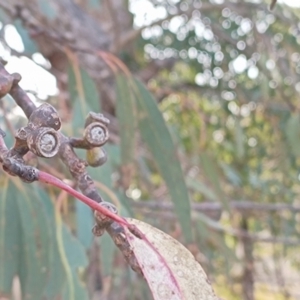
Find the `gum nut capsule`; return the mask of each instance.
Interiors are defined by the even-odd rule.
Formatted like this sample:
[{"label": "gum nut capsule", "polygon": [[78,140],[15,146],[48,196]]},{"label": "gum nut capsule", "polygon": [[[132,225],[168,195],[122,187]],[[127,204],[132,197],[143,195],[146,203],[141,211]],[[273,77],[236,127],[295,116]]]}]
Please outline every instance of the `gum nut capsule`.
[{"label": "gum nut capsule", "polygon": [[90,124],[85,128],[84,133],[84,139],[91,145],[97,147],[104,145],[107,141],[109,137],[108,131],[107,127],[103,124],[96,122]]},{"label": "gum nut capsule", "polygon": [[105,150],[99,147],[95,148],[94,148],[87,150],[86,155],[86,159],[89,165],[93,167],[98,167],[104,164],[107,160],[107,156]]},{"label": "gum nut capsule", "polygon": [[35,130],[34,130],[28,134],[27,140],[27,144],[30,150],[35,154],[40,157],[50,158],[51,157],[55,156],[58,152],[60,144],[58,136],[58,134],[54,129],[45,127],[43,127]]}]

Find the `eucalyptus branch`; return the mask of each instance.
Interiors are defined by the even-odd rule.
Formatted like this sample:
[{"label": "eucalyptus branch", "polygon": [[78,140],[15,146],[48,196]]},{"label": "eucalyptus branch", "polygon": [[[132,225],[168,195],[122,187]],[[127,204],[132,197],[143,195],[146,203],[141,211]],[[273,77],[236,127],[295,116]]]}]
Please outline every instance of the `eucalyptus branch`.
[{"label": "eucalyptus branch", "polygon": [[[25,182],[30,183],[35,181],[39,181],[51,184],[64,190],[85,203],[95,210],[95,216],[96,224],[93,229],[94,235],[101,236],[105,230],[109,233],[116,245],[122,252],[126,260],[135,271],[142,273],[131,248],[125,237],[124,226],[128,227],[131,232],[137,236],[140,234],[138,230],[135,226],[129,225],[126,220],[118,216],[116,207],[112,204],[104,201],[98,192],[94,182],[87,172],[86,167],[89,165],[93,167],[101,166],[106,160],[106,154],[102,148],[107,141],[109,136],[107,126],[110,121],[100,114],[90,112],[86,119],[84,133],[82,138],[70,138],[62,134],[60,130],[61,125],[61,121],[55,108],[46,102],[37,108],[25,92],[18,84],[21,79],[19,74],[10,74],[5,70],[4,66],[0,63],[0,99],[9,93],[24,112],[28,119],[28,124],[18,129],[15,134],[15,145],[9,150],[4,141],[5,132],[0,129],[0,161],[4,171],[13,176],[17,176]],[[55,177],[39,170],[31,166],[26,165],[23,156],[30,151],[39,157],[50,158],[59,157],[68,168],[76,184],[83,194],[78,192]],[[82,148],[87,150],[87,160],[83,160],[78,157],[74,151],[74,147]]]}]

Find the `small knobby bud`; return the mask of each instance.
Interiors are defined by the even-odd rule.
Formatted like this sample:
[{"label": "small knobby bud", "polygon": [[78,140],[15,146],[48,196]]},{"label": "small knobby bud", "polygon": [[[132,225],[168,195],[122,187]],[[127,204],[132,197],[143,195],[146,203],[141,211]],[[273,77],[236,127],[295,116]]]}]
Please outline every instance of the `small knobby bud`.
[{"label": "small knobby bud", "polygon": [[96,122],[93,122],[86,127],[84,131],[84,139],[85,139],[87,143],[94,147],[98,147],[104,145],[107,141],[109,137],[108,129],[107,128],[104,124]]},{"label": "small knobby bud", "polygon": [[31,131],[28,135],[27,140],[27,144],[29,148],[32,152],[38,156],[48,158],[55,156],[58,152],[60,144],[58,134],[54,129],[45,127],[42,127]]},{"label": "small knobby bud", "polygon": [[104,164],[107,160],[107,156],[105,150],[99,147],[95,147],[97,148],[93,148],[86,151],[86,159],[89,166],[94,167],[98,167]]},{"label": "small knobby bud", "polygon": [[17,138],[23,141],[27,139],[28,133],[28,129],[25,127],[21,127],[23,128],[19,128],[16,133],[15,136]]},{"label": "small knobby bud", "polygon": [[[100,228],[104,228],[113,223],[113,220],[106,216],[102,214],[97,211],[95,211],[94,214],[97,224]],[[98,204],[100,205],[111,211],[113,213],[117,214],[118,212],[116,206],[109,202],[102,202]]]},{"label": "small knobby bud", "polygon": [[21,180],[27,183],[31,183],[37,180],[38,180],[38,170],[36,168],[29,166],[24,166],[21,173],[17,175],[21,178]]},{"label": "small knobby bud", "polygon": [[96,223],[92,229],[93,236],[94,235],[98,237],[102,236],[104,234],[105,230],[106,229],[101,227],[97,224]]},{"label": "small knobby bud", "polygon": [[53,106],[48,103],[43,103],[42,105],[35,109],[31,115],[30,114],[29,123],[30,123],[35,127],[49,127],[55,130],[59,130],[61,126],[61,121],[56,110]]}]

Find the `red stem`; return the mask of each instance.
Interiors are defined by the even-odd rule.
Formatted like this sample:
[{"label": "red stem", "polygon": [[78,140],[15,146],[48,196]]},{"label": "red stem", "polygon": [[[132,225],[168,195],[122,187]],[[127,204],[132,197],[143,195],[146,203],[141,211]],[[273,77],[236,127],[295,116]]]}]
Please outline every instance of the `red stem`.
[{"label": "red stem", "polygon": [[55,186],[65,191],[71,195],[75,197],[87,205],[91,208],[108,217],[120,224],[126,227],[130,225],[123,217],[118,216],[118,215],[113,213],[95,201],[80,193],[62,181],[55,177],[45,172],[39,170],[38,175],[38,181],[46,183]]}]

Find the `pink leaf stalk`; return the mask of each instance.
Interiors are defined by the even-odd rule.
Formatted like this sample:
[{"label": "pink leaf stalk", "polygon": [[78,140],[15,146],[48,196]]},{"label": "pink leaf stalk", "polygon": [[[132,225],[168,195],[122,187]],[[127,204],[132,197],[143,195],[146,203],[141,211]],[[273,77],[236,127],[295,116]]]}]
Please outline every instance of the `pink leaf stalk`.
[{"label": "pink leaf stalk", "polygon": [[86,196],[77,191],[62,181],[55,177],[45,172],[39,170],[38,175],[38,180],[41,182],[49,184],[53,186],[55,186],[65,191],[71,195],[75,197],[87,205],[91,208],[108,217],[120,224],[128,228],[129,224],[123,217],[118,216],[118,215],[113,213],[109,210],[102,206],[98,203]]}]

